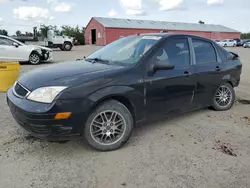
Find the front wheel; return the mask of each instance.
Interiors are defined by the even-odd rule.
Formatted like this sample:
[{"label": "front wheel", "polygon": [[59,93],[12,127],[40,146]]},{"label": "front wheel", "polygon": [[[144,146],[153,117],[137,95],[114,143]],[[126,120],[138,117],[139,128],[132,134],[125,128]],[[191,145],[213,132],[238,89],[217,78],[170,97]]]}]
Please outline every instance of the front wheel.
[{"label": "front wheel", "polygon": [[71,43],[69,42],[65,42],[63,46],[63,49],[66,51],[71,51],[72,47],[73,47]]},{"label": "front wheel", "polygon": [[225,111],[231,109],[235,101],[235,93],[234,89],[231,84],[228,83],[224,83],[218,88],[214,96],[213,101],[213,108],[218,111]]},{"label": "front wheel", "polygon": [[93,148],[100,151],[111,151],[119,148],[128,141],[131,135],[133,127],[133,118],[129,110],[123,104],[119,102],[114,100],[110,100],[103,103],[94,109],[94,110],[89,116],[85,126],[84,133],[85,138],[89,145]]},{"label": "front wheel", "polygon": [[39,54],[37,53],[39,52],[33,52],[30,54],[29,61],[32,65],[36,65],[40,63],[41,59]]}]

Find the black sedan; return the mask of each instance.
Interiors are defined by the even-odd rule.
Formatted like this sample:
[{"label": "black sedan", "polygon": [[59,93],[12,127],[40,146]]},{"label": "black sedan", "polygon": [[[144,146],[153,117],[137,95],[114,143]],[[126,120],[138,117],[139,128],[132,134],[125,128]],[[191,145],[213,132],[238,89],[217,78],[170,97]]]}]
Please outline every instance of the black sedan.
[{"label": "black sedan", "polygon": [[177,114],[202,108],[211,107],[219,111],[228,110],[233,106],[235,99],[234,87],[239,86],[242,65],[237,54],[228,52],[209,39],[189,35],[160,33],[162,34],[148,34],[131,36],[120,39],[100,49],[83,60],[58,64],[35,70],[22,76],[7,93],[7,101],[13,116],[20,125],[36,137],[55,140],[66,140],[76,137],[84,137],[88,144],[98,150],[107,151],[119,148],[128,140],[136,123],[144,120]]}]

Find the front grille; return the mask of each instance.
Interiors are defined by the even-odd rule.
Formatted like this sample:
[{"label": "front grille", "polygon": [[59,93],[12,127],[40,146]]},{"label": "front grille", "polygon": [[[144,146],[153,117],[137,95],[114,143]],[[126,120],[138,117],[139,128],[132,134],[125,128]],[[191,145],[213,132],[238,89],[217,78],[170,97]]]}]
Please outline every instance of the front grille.
[{"label": "front grille", "polygon": [[14,92],[17,96],[21,97],[25,97],[29,92],[29,91],[17,82],[16,83],[14,87]]}]

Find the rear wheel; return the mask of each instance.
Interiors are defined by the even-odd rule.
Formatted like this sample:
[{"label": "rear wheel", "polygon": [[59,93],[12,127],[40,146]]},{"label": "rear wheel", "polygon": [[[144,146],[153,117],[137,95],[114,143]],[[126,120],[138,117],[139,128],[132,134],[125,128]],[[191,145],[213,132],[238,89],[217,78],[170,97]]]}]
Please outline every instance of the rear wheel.
[{"label": "rear wheel", "polygon": [[129,110],[123,104],[119,102],[114,100],[110,100],[103,103],[95,108],[93,112],[89,116],[85,126],[84,133],[85,138],[89,145],[93,148],[100,151],[109,151],[117,149],[127,142],[131,135],[133,127],[133,118]]},{"label": "rear wheel", "polygon": [[39,56],[38,52],[33,52],[30,54],[29,61],[30,63],[34,65],[36,65],[40,63],[41,59],[40,54]]},{"label": "rear wheel", "polygon": [[224,47],[227,47],[227,44],[224,44]]},{"label": "rear wheel", "polygon": [[233,105],[235,101],[235,92],[233,87],[228,83],[224,83],[218,88],[214,96],[213,101],[213,108],[218,111],[224,111],[230,109]]}]

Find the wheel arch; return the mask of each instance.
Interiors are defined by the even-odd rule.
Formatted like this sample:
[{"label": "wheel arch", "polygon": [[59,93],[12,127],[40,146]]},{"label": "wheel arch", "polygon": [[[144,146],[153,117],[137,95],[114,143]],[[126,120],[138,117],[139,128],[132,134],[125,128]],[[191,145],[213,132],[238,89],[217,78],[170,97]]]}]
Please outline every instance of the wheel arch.
[{"label": "wheel arch", "polygon": [[93,103],[92,108],[91,106],[90,112],[99,105],[104,102],[110,100],[115,100],[121,103],[128,108],[128,109],[131,113],[135,121],[137,117],[136,107],[135,102],[131,99],[137,94],[133,93],[134,89],[130,87],[126,86],[111,86],[99,90],[95,92],[88,97]]},{"label": "wheel arch", "polygon": [[230,75],[225,75],[222,79],[223,83],[229,83],[232,87],[236,87],[237,85],[237,80],[234,76]]},{"label": "wheel arch", "polygon": [[32,53],[37,53],[40,57],[41,55],[38,51],[38,49],[34,49],[30,52],[30,56]]},{"label": "wheel arch", "polygon": [[97,101],[96,101],[91,109],[91,111],[97,107],[99,105],[107,101],[111,100],[115,100],[121,103],[129,110],[133,117],[133,118],[135,122],[136,116],[136,114],[135,107],[131,100],[127,97],[122,94],[115,94],[111,95],[105,96],[101,98]]},{"label": "wheel arch", "polygon": [[64,41],[63,45],[64,44],[69,43],[72,45],[74,44],[70,41]]}]

